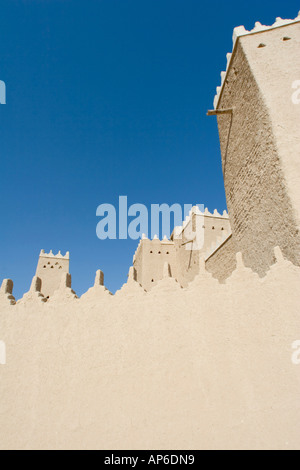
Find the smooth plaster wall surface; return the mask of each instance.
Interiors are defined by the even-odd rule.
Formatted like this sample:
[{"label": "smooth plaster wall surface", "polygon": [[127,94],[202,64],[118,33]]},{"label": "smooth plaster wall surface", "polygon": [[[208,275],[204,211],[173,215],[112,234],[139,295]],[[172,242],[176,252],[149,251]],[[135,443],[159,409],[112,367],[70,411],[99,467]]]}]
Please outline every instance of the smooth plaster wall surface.
[{"label": "smooth plaster wall surface", "polygon": [[289,263],[282,262],[274,265],[264,280],[240,266],[224,286],[202,271],[187,290],[181,289],[173,278],[164,279],[147,295],[132,278],[118,295],[112,296],[100,286],[91,289],[88,297],[77,300],[68,288],[61,289],[54,300],[43,304],[38,297],[12,307],[0,295],[0,339],[6,343],[7,363],[0,367],[0,449],[287,449],[300,449],[300,365],[292,364],[293,342],[300,339],[299,296],[300,269]]}]

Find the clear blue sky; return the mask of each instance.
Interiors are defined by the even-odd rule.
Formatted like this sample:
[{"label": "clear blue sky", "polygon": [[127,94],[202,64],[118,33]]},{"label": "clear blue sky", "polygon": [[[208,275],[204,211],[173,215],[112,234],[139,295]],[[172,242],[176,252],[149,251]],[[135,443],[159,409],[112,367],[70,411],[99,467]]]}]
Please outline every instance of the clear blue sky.
[{"label": "clear blue sky", "polygon": [[1,212],[0,249],[0,278],[13,278],[15,285],[14,294],[19,298],[29,287],[35,271],[40,249],[71,251],[71,269],[74,289],[80,294],[92,286],[96,269],[104,270],[107,285],[113,292],[124,283],[137,245],[134,241],[99,241],[96,236],[96,207],[102,203],[117,203],[119,195],[128,195],[129,205],[138,202],[148,205],[156,203],[199,203],[220,211],[226,207],[220,163],[220,153],[216,121],[214,117],[206,118],[206,111],[211,108],[216,87],[220,82],[220,72],[225,68],[227,52],[232,50],[232,29],[243,23],[248,30],[258,21],[271,25],[277,16],[294,19],[299,9],[299,1],[267,1],[134,0],[0,0],[0,79],[7,84],[7,104],[0,107],[1,170],[0,177]]}]

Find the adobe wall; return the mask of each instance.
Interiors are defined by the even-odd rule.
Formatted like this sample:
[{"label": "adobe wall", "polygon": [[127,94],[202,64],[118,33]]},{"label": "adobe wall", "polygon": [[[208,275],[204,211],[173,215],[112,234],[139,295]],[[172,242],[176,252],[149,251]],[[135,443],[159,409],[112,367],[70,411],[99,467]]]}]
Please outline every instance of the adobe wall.
[{"label": "adobe wall", "polygon": [[158,239],[151,240],[147,239],[142,239],[135,256],[133,265],[136,270],[137,282],[142,285],[145,290],[150,291],[163,277],[164,264],[167,262],[170,266],[173,277],[177,279],[178,275],[178,269],[175,248],[173,241],[165,240],[161,241]]},{"label": "adobe wall", "polygon": [[33,297],[11,306],[7,298],[0,299],[0,337],[6,346],[6,365],[0,365],[0,449],[163,449],[245,449],[288,450],[300,448],[300,403],[299,399],[300,377],[300,351],[292,346],[300,339],[299,296],[300,268],[279,258],[263,280],[240,264],[224,285],[215,280],[204,270],[187,289],[181,289],[172,278],[161,280],[151,292],[147,293],[131,278],[118,295],[112,296],[99,284],[78,300],[66,282],[55,299],[45,302]]},{"label": "adobe wall", "polygon": [[51,252],[48,254],[42,250],[39,257],[36,273],[36,276],[41,279],[42,283],[41,293],[46,297],[51,297],[54,293],[59,287],[61,282],[62,274],[65,273],[69,273],[69,256],[68,252],[64,257],[60,253],[56,256]]},{"label": "adobe wall", "polygon": [[[162,242],[158,239],[151,240],[145,239],[141,240],[134,258],[133,264],[137,274],[137,281],[149,292],[163,277],[163,267],[166,262],[170,265],[172,276],[179,282],[181,286],[186,287],[194,278],[199,271],[199,253],[205,253],[210,249],[212,245],[218,245],[220,239],[231,232],[230,223],[226,210],[222,216],[216,212],[213,215],[206,210],[204,214],[191,212],[190,216],[188,216],[179,234],[175,236],[173,232],[170,240],[164,239]],[[189,242],[196,232],[199,235],[198,244]]]},{"label": "adobe wall", "polygon": [[[214,215],[207,211],[203,214],[193,213],[190,217],[186,225],[185,223],[179,240],[174,237],[174,239],[179,276],[178,280],[183,287],[186,287],[194,278],[199,271],[199,258],[200,252],[204,254],[211,249],[212,246],[218,246],[224,236],[228,236],[231,232],[230,222],[227,213],[224,211],[223,217],[215,211]],[[194,234],[190,232],[198,233],[197,242],[189,243]]]},{"label": "adobe wall", "polygon": [[[299,56],[300,46],[300,14],[299,22],[241,39],[242,46],[255,78],[268,110],[274,136],[275,143],[286,183],[286,189],[292,205],[298,228],[300,228],[300,167],[299,163],[300,151],[300,103],[293,102],[292,95],[294,94],[293,83],[300,78],[300,60]],[[257,48],[258,42],[265,47]]]},{"label": "adobe wall", "polygon": [[215,252],[206,259],[206,267],[207,271],[211,273],[218,280],[223,283],[232,273],[236,268],[236,246],[233,239],[232,234],[226,241],[226,242],[219,247]]},{"label": "adobe wall", "polygon": [[[227,201],[233,235],[238,251],[243,251],[246,264],[254,269],[258,274],[263,275],[274,261],[273,247],[279,245],[287,258],[295,264],[300,266],[300,237],[299,233],[300,185],[299,163],[300,145],[299,137],[300,107],[292,103],[292,82],[300,76],[299,53],[300,47],[299,23],[242,37],[237,40],[217,109],[233,108],[233,114],[218,115],[218,121],[224,178]],[[287,35],[291,40],[282,40]]]}]

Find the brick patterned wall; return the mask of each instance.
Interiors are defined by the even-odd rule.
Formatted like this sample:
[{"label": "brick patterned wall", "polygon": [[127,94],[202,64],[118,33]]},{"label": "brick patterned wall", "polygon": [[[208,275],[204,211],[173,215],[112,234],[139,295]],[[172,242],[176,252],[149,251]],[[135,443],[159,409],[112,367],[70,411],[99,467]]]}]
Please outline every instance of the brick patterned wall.
[{"label": "brick patterned wall", "polygon": [[236,248],[233,237],[231,236],[213,255],[206,260],[206,269],[217,279],[222,283],[229,277],[236,268]]},{"label": "brick patterned wall", "polygon": [[[259,43],[266,42],[270,32],[249,36],[239,39],[219,104],[219,108],[234,108],[233,115],[218,115],[218,122],[226,195],[232,230],[237,250],[243,252],[246,264],[262,276],[274,261],[273,247],[277,245],[281,247],[285,256],[296,265],[300,265],[300,239],[294,208],[290,199],[282,161],[279,156],[274,134],[274,127],[270,117],[270,109],[266,104],[262,90],[258,85],[251,66],[245,53],[245,46],[257,49],[257,53],[266,48],[258,48]],[[279,62],[282,51],[272,60]],[[283,40],[278,47],[283,47]],[[264,36],[264,42],[260,36]]]}]

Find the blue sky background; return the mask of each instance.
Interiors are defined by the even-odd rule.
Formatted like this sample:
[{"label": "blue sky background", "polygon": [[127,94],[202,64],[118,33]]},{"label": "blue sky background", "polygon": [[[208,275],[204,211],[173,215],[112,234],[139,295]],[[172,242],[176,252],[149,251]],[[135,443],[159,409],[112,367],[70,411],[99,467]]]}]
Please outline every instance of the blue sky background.
[{"label": "blue sky background", "polygon": [[299,9],[299,2],[273,0],[268,2],[256,1],[142,0],[0,0],[0,79],[7,84],[7,105],[0,107],[0,137],[1,151],[0,183],[1,209],[0,238],[0,278],[13,278],[15,285],[14,294],[19,298],[29,287],[36,268],[40,249],[71,251],[71,270],[74,288],[80,295],[92,286],[96,269],[104,270],[107,287],[114,291],[124,283],[137,245],[135,241],[99,241],[96,236],[96,207],[102,203],[117,204],[119,195],[127,195],[129,204],[139,202],[149,206],[155,203],[205,204],[210,210],[226,208],[222,176],[216,118],[206,116],[206,110],[211,109],[216,87],[220,82],[220,72],[225,69],[226,53],[232,50],[232,29],[243,23],[248,30],[258,21],[271,25],[277,16],[294,19]]}]

